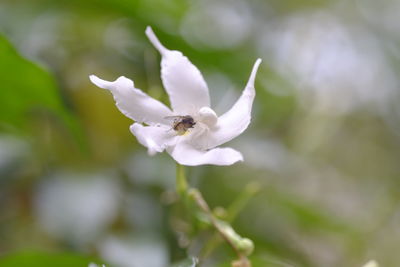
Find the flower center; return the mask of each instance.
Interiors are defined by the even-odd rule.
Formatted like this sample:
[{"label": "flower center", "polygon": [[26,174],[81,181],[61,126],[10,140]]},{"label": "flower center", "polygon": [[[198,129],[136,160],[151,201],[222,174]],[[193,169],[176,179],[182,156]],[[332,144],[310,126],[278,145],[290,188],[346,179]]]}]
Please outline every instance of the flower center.
[{"label": "flower center", "polygon": [[183,116],[175,116],[172,128],[176,131],[178,135],[183,135],[187,133],[187,132],[190,128],[194,128],[194,126],[196,123],[194,119],[190,115],[187,115]]},{"label": "flower center", "polygon": [[[172,119],[172,128],[176,133],[177,135],[182,136],[186,135],[193,132],[193,136],[191,133],[191,138],[196,138],[202,135],[210,129],[210,128],[215,126],[218,120],[216,114],[211,108],[207,107],[203,107],[198,110],[198,112],[193,115],[185,115],[169,116],[164,119]],[[192,128],[196,128],[192,131],[190,129]]]}]

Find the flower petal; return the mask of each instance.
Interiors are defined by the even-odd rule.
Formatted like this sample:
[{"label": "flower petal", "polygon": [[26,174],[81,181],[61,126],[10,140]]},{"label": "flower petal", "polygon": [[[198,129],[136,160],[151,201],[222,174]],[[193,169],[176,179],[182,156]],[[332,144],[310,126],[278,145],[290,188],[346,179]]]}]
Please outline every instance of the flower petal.
[{"label": "flower petal", "polygon": [[212,148],[218,146],[231,140],[241,134],[248,126],[251,120],[251,113],[253,101],[255,96],[255,92],[254,83],[256,74],[259,66],[262,60],[258,58],[253,67],[250,77],[246,86],[237,102],[233,105],[231,109],[218,118],[217,124],[213,127],[211,127],[209,133],[202,138],[206,139],[202,141],[206,148]]},{"label": "flower petal", "polygon": [[178,143],[175,147],[171,147],[167,149],[167,152],[173,157],[175,161],[182,165],[193,166],[209,164],[214,165],[231,165],[239,161],[243,161],[243,157],[241,153],[231,148],[216,148],[206,151],[199,150],[195,148],[188,142],[183,141]]},{"label": "flower petal", "polygon": [[155,155],[155,154],[163,151],[168,147],[175,144],[175,141],[177,137],[168,127],[144,126],[138,123],[134,123],[130,128],[131,132],[135,135],[140,144],[148,148],[148,154],[151,155]]},{"label": "flower petal", "polygon": [[169,50],[162,45],[150,27],[147,27],[146,34],[153,45],[159,51],[162,56],[161,65],[161,75],[164,86],[169,96],[173,111],[178,115],[190,115],[202,107],[210,107],[210,102],[209,93],[207,85],[201,73],[181,52]]},{"label": "flower petal", "polygon": [[112,82],[103,80],[92,74],[90,77],[91,82],[101,88],[110,90],[114,97],[117,106],[124,115],[138,122],[143,122],[150,125],[154,125],[160,123],[165,125],[165,117],[173,115],[170,109],[162,103],[154,99],[135,87],[133,81],[123,76]]}]

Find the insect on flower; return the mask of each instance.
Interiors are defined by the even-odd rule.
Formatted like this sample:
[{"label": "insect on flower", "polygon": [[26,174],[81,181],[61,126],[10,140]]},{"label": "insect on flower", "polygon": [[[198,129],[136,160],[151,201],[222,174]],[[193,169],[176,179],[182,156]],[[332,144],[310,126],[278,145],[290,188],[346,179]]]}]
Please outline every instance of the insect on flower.
[{"label": "insect on flower", "polygon": [[105,81],[94,75],[90,75],[90,80],[99,87],[109,90],[113,95],[117,106],[124,115],[135,121],[131,126],[130,130],[140,143],[148,148],[148,154],[153,155],[160,152],[167,151],[179,164],[192,166],[205,164],[222,165],[230,165],[243,160],[243,157],[239,151],[228,147],[222,148],[218,147],[241,134],[248,126],[251,120],[251,110],[255,95],[254,81],[261,59],[257,59],[251,72],[250,77],[241,95],[234,105],[225,113],[218,116],[211,107],[208,87],[200,71],[179,51],[167,49],[158,39],[150,27],[146,27],[146,34],[150,41],[161,55],[161,77],[164,87],[168,93],[171,106],[170,108],[136,88],[132,80],[122,76],[114,81]]},{"label": "insect on flower", "polygon": [[184,115],[186,116],[168,116],[164,118],[167,119],[173,119],[173,124],[172,129],[176,131],[179,134],[177,135],[182,135],[186,134],[189,129],[194,127],[194,126],[196,123],[193,118],[189,115]]}]

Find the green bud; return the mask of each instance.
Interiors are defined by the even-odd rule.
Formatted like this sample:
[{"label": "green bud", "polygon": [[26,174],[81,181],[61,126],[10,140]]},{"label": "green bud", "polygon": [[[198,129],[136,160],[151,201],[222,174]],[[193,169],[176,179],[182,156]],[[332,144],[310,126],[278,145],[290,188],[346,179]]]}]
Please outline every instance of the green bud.
[{"label": "green bud", "polygon": [[239,251],[243,253],[244,255],[248,256],[252,253],[254,249],[254,245],[253,241],[247,238],[241,238],[241,239],[238,243],[238,247]]},{"label": "green bud", "polygon": [[254,245],[253,241],[247,238],[244,238],[237,234],[233,228],[227,223],[222,221],[218,221],[219,225],[224,234],[240,252],[247,256],[251,254],[252,253],[254,249]]}]

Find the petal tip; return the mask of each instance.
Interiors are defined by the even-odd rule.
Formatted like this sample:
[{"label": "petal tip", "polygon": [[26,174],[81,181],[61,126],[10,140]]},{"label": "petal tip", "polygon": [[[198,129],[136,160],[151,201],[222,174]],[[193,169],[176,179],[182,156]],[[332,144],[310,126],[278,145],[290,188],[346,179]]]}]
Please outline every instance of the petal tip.
[{"label": "petal tip", "polygon": [[254,65],[251,72],[250,77],[248,81],[247,86],[254,87],[255,78],[258,71],[259,65],[261,64],[262,60],[261,58],[258,58],[254,64]]},{"label": "petal tip", "polygon": [[258,69],[260,64],[262,63],[262,59],[260,58],[258,58],[255,63],[253,67],[252,73],[253,72],[257,72]]},{"label": "petal tip", "polygon": [[161,43],[155,34],[151,27],[152,26],[147,26],[145,32],[146,35],[155,48],[158,50],[160,54],[164,56],[168,49],[165,48]]},{"label": "petal tip", "polygon": [[96,83],[94,82],[97,81],[99,78],[95,75],[91,74],[93,75],[89,75],[89,78],[92,83]]},{"label": "petal tip", "polygon": [[242,153],[236,150],[233,151],[237,152],[237,156],[236,154],[237,158],[235,162],[234,160],[232,163],[233,164],[240,162],[244,162],[244,159]]},{"label": "petal tip", "polygon": [[145,34],[149,37],[149,35],[154,35],[154,33],[151,27],[152,26],[147,26],[145,30]]},{"label": "petal tip", "polygon": [[90,81],[97,86],[104,89],[108,89],[107,86],[108,88],[107,84],[108,82],[101,79],[95,75],[93,75],[93,74],[89,76]]},{"label": "petal tip", "polygon": [[229,155],[229,157],[227,157],[219,164],[217,165],[224,166],[229,166],[235,164],[239,162],[243,162],[244,160],[242,153],[232,148],[220,148],[226,152],[230,151],[228,152],[230,153],[226,153],[226,156]]}]

